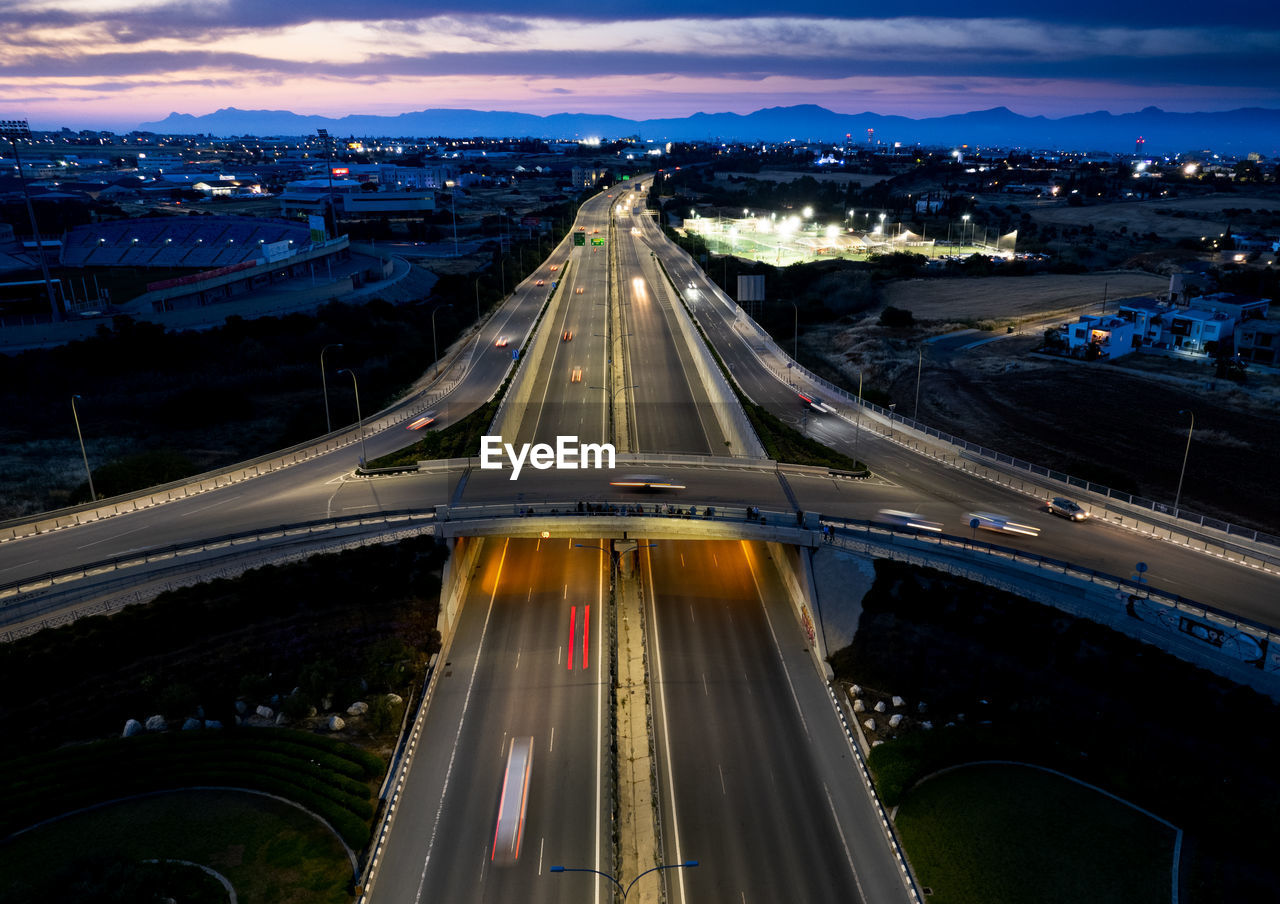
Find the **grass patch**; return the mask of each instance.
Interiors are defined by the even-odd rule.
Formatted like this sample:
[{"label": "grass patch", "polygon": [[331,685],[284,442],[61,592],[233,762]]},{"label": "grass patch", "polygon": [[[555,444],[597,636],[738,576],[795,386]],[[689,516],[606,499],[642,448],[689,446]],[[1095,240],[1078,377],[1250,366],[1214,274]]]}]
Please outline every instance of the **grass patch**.
[{"label": "grass patch", "polygon": [[879,560],[875,584],[862,600],[862,613],[852,645],[830,655],[837,681],[859,683],[866,696],[902,695],[908,722],[873,749],[868,761],[882,800],[889,806],[907,802],[912,784],[947,766],[989,759],[1015,760],[1050,767],[1101,788],[1172,822],[1184,831],[1182,890],[1183,902],[1268,900],[1280,880],[1274,849],[1280,842],[1280,782],[1273,767],[1280,752],[1280,706],[1256,693],[1107,628],[992,588],[923,568]]},{"label": "grass patch", "polygon": [[0,833],[7,834],[67,812],[115,799],[153,791],[198,786],[227,786],[262,791],[299,803],[326,821],[352,847],[359,850],[368,841],[375,781],[382,777],[383,762],[348,744],[301,731],[253,729],[172,732],[65,747],[35,756],[19,757],[0,763],[6,806],[0,818]]},{"label": "grass patch", "polygon": [[[186,860],[214,869],[230,881],[241,901],[268,904],[347,904],[352,876],[350,863],[335,836],[321,824],[290,805],[256,795],[189,791],[122,802],[61,820],[0,844],[0,900],[14,904],[34,904],[52,901],[100,902],[150,902],[164,898],[146,896],[153,869],[136,866],[145,859]],[[215,882],[216,898],[183,894],[188,887],[206,888],[205,880],[189,875],[189,870],[162,885],[162,895],[186,902],[227,901],[221,885]],[[75,885],[80,876],[89,879],[88,888]],[[101,879],[128,882],[123,889]]]},{"label": "grass patch", "polygon": [[938,775],[909,791],[897,815],[897,825],[921,885],[932,889],[929,900],[938,904],[1072,904],[1085,900],[1094,904],[1168,904],[1175,831],[1130,807],[1064,778],[1031,768],[980,764]]}]

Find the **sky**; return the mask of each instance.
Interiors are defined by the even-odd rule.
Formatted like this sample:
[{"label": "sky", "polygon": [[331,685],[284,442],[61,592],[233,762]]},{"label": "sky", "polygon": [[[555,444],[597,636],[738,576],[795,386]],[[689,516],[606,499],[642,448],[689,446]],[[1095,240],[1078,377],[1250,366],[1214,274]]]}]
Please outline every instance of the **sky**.
[{"label": "sky", "polygon": [[640,119],[813,103],[841,113],[873,112],[922,118],[1006,106],[1019,114],[1057,117],[1103,110],[1121,114],[1154,105],[1175,112],[1217,111],[1256,106],[1280,108],[1280,19],[1271,0],[1214,5],[1177,0],[1108,0],[869,3],[854,1],[828,5],[764,0],[594,2],[590,0],[442,0],[430,3],[385,0],[0,0],[0,119],[26,118],[34,129],[67,127],[127,130],[174,112],[202,115],[226,107],[282,110],[335,117],[355,113],[388,115],[438,107],[546,113],[608,113]]}]

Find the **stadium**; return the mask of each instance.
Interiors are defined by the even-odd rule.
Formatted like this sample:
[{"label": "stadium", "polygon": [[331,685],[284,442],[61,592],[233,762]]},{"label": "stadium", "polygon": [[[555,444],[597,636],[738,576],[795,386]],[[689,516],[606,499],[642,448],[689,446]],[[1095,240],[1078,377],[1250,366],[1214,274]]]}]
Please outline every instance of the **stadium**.
[{"label": "stadium", "polygon": [[[119,312],[146,313],[183,310],[229,301],[259,290],[297,279],[332,279],[336,273],[349,275],[357,288],[367,277],[360,266],[352,273],[352,256],[346,236],[326,240],[321,222],[309,227],[294,221],[228,216],[186,216],[133,219],[77,227],[64,234],[59,261],[63,269],[100,273],[131,271],[137,288],[125,297],[112,298],[111,290],[95,292],[97,298],[65,299],[71,309],[100,308],[107,304]],[[370,278],[382,278],[378,267]],[[155,279],[147,279],[149,269]]]}]

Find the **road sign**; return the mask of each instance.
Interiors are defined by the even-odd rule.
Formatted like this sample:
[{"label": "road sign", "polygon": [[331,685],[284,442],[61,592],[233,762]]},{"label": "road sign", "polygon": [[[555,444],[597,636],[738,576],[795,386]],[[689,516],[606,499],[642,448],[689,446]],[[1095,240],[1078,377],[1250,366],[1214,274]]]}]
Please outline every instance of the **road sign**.
[{"label": "road sign", "polygon": [[578,232],[574,234],[574,246],[584,246],[585,244],[586,237],[585,233]]}]

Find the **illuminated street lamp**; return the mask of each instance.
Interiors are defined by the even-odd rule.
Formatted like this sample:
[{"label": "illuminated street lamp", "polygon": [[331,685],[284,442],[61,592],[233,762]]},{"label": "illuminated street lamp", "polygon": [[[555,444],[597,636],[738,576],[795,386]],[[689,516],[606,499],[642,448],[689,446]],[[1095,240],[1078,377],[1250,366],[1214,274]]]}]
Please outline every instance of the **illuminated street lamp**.
[{"label": "illuminated street lamp", "polygon": [[345,346],[341,343],[324,345],[320,354],[320,364],[322,376],[322,390],[324,397],[327,433],[332,433],[329,401],[327,393],[327,378],[325,369],[324,356],[326,351],[331,348],[342,348]]},{"label": "illuminated street lamp", "polygon": [[553,873],[574,872],[585,872],[595,874],[611,881],[622,894],[622,900],[625,901],[631,889],[639,879],[650,873],[663,870],[696,867],[700,864],[695,859],[679,863],[658,865],[640,873],[625,887],[613,876],[595,869],[587,868],[577,868],[558,865],[552,865],[549,871]]},{"label": "illuminated street lamp", "polygon": [[963,223],[962,228],[961,245],[965,244],[964,236],[970,219],[970,214],[967,213],[962,215],[962,219]]},{"label": "illuminated street lamp", "polygon": [[450,303],[434,308],[432,312],[433,357],[435,362],[435,376],[439,375],[439,367],[438,350],[436,334],[436,324],[435,317],[441,307],[450,309],[454,306]]},{"label": "illuminated street lamp", "polygon": [[336,372],[340,375],[344,373],[350,374],[352,378],[357,412],[357,419],[360,433],[361,449],[361,468],[367,465],[367,455],[363,425],[363,421],[360,408],[358,388],[358,382],[354,371],[347,369],[342,369]]},{"label": "illuminated street lamp", "polygon": [[1190,424],[1188,432],[1186,445],[1175,498],[1174,513],[1174,517],[1177,517],[1179,509],[1181,491],[1193,432],[1195,421],[1194,412],[1188,409],[1183,409],[1178,412],[1180,414],[1186,414],[1190,416]]},{"label": "illuminated street lamp", "polygon": [[86,471],[91,498],[91,501],[96,502],[96,495],[92,479],[92,473],[88,463],[76,407],[76,400],[82,398],[77,393],[71,397],[71,405],[73,412],[73,417]]}]

